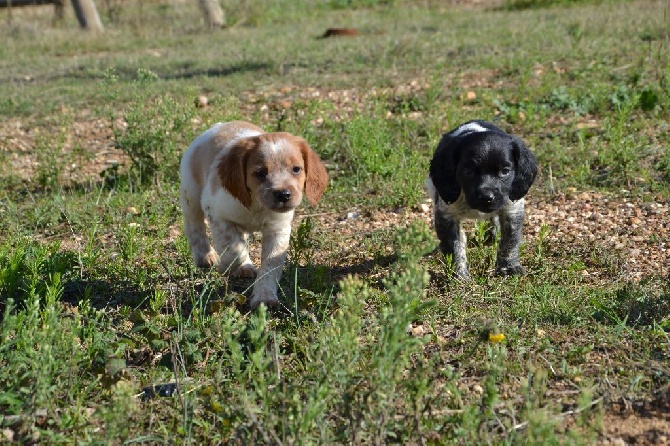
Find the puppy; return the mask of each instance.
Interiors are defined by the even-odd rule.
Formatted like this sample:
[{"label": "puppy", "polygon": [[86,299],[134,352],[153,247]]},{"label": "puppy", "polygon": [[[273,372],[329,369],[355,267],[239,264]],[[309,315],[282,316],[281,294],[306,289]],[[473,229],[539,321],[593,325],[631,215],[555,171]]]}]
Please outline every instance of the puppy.
[{"label": "puppy", "polygon": [[524,198],[536,177],[537,171],[536,159],[521,139],[505,132],[489,122],[474,120],[463,124],[442,137],[431,161],[427,183],[428,191],[434,202],[434,222],[442,253],[451,254],[456,276],[469,280],[466,252],[466,237],[460,222],[465,219],[486,219],[492,222],[495,231],[500,230],[500,242],[498,246],[495,275],[523,275],[524,269],[519,262],[519,248],[521,241],[524,216]]},{"label": "puppy", "polygon": [[[183,156],[180,167],[181,182],[180,200],[184,218],[184,229],[196,266],[205,267],[216,265],[219,272],[245,277],[257,277],[249,305],[252,309],[262,303],[272,307],[278,303],[277,289],[288,248],[294,211],[301,201],[303,193],[311,204],[317,204],[326,187],[328,178],[322,162],[305,140],[288,133],[266,133],[255,125],[240,121],[217,123],[194,140]],[[256,270],[249,257],[247,246],[247,234],[254,231],[262,232],[262,249],[260,270]],[[210,246],[206,231],[205,218],[209,223],[214,247]]]}]

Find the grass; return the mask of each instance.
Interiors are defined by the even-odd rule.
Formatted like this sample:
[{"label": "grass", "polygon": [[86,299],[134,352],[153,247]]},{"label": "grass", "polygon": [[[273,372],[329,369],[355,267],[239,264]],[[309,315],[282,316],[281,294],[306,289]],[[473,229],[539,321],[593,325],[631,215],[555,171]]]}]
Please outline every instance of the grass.
[{"label": "grass", "polygon": [[[670,110],[667,5],[653,1],[607,2],[508,2],[500,8],[469,10],[434,2],[226,2],[229,28],[207,32],[192,1],[99,3],[106,33],[92,36],[76,30],[74,17],[53,24],[48,7],[0,10],[5,43],[0,49],[1,177],[0,208],[0,421],[2,441],[18,443],[339,444],[592,444],[609,438],[618,403],[662,405],[670,380],[668,357],[670,321],[668,270],[663,262],[631,264],[627,248],[607,241],[632,227],[626,209],[670,202],[670,161],[666,148]],[[326,162],[331,180],[321,204],[301,207],[280,287],[285,313],[240,312],[251,284],[194,268],[181,228],[177,167],[182,149],[212,122],[241,119],[304,136]],[[529,220],[521,259],[530,274],[520,278],[492,278],[496,247],[485,244],[484,226],[470,225],[468,254],[475,282],[451,281],[448,261],[433,252],[437,240],[421,207],[425,202],[423,183],[432,152],[443,131],[473,118],[490,119],[527,140],[542,166],[528,204],[529,216],[546,211],[547,221]],[[570,219],[588,211],[569,197],[583,192],[603,198],[586,202],[602,211],[605,202],[618,203],[611,227],[571,238]],[[635,245],[667,256],[668,232],[659,229],[641,234]],[[363,34],[357,38],[319,39],[326,27],[357,27]],[[194,107],[197,95],[207,95],[208,107]]]}]

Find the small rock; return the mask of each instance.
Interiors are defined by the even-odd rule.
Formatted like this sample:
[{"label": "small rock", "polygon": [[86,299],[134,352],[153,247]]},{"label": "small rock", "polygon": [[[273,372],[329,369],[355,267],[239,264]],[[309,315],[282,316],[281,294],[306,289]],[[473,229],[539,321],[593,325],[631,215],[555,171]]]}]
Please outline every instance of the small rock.
[{"label": "small rock", "polygon": [[208,98],[206,97],[207,96],[201,95],[197,97],[195,101],[195,106],[198,108],[206,108],[208,104]]},{"label": "small rock", "polygon": [[474,100],[478,97],[477,96],[476,92],[472,91],[468,91],[466,94],[466,99],[470,101]]},{"label": "small rock", "polygon": [[425,333],[425,330],[423,326],[422,325],[418,325],[418,326],[412,328],[411,332],[412,336],[418,337],[422,337]]},{"label": "small rock", "polygon": [[134,216],[139,215],[139,212],[136,207],[130,206],[126,208],[126,213]]},{"label": "small rock", "polygon": [[483,394],[484,390],[481,385],[477,384],[474,384],[471,389],[472,389],[473,392],[479,394],[479,395]]},{"label": "small rock", "polygon": [[423,213],[425,213],[429,212],[430,208],[430,206],[429,205],[425,203],[421,203],[419,206],[420,211]]},{"label": "small rock", "polygon": [[170,237],[171,238],[175,238],[181,235],[181,229],[178,227],[172,226],[174,227],[170,227],[168,234]]},{"label": "small rock", "polygon": [[9,428],[6,428],[1,431],[1,436],[0,438],[3,439],[9,443],[12,443],[14,439],[15,434],[13,430]]}]

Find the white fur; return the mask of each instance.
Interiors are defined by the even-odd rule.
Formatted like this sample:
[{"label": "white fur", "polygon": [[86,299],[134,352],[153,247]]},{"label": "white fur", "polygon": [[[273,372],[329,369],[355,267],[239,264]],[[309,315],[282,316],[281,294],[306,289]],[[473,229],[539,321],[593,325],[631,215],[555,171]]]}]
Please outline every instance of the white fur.
[{"label": "white fur", "polygon": [[490,130],[486,128],[475,122],[472,122],[462,125],[452,132],[451,131],[451,136],[456,137],[466,134],[470,133],[490,131]]},{"label": "white fur", "polygon": [[[216,124],[195,139],[184,154],[180,166],[181,181],[180,200],[184,218],[184,231],[190,245],[194,260],[198,266],[207,267],[216,265],[220,272],[246,277],[257,277],[250,304],[252,308],[261,303],[272,305],[278,303],[277,288],[288,249],[294,210],[276,212],[264,207],[255,197],[250,208],[246,207],[226,189],[222,186],[217,167],[239,139],[264,134],[256,126],[239,122]],[[262,247],[261,268],[257,271],[250,259],[247,248],[247,234],[255,231],[262,232]],[[271,144],[263,144],[263,150],[292,150],[290,141],[283,140],[280,148],[270,148]],[[214,247],[210,246],[206,231],[205,218],[209,223]]]},{"label": "white fur", "polygon": [[438,212],[457,220],[471,219],[482,220],[491,220],[498,217],[503,212],[512,215],[523,214],[525,207],[525,198],[513,201],[506,197],[505,205],[500,209],[494,212],[487,213],[471,208],[468,204],[462,191],[457,200],[452,203],[448,204],[440,197],[430,177],[426,179],[426,185],[429,196],[434,199],[434,213]]}]

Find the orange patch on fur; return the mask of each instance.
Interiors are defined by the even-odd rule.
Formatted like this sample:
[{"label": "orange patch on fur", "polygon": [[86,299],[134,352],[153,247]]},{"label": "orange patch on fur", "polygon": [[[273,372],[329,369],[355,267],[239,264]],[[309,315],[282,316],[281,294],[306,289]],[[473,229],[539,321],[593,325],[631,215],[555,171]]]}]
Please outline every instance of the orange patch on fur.
[{"label": "orange patch on fur", "polygon": [[232,147],[227,155],[221,158],[220,162],[217,168],[223,187],[246,207],[249,208],[252,203],[252,198],[247,187],[246,174],[246,166],[249,152],[255,147],[256,143],[251,139],[243,139],[238,142]]}]

